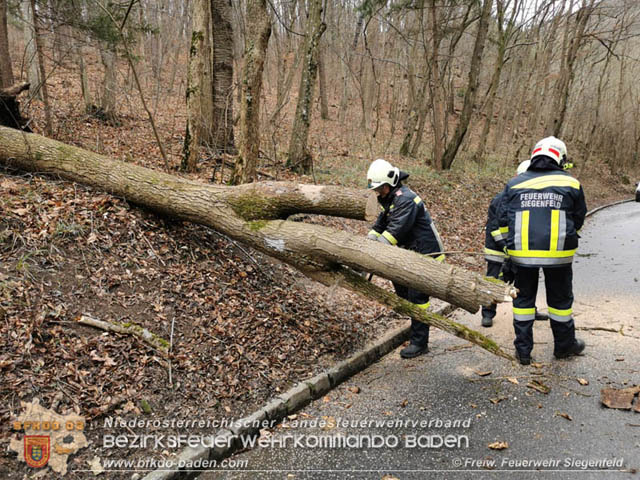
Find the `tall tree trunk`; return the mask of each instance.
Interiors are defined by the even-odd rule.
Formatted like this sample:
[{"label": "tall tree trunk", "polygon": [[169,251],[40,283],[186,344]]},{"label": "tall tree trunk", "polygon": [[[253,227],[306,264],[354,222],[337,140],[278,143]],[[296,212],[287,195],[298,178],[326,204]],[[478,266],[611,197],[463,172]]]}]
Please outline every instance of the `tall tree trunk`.
[{"label": "tall tree trunk", "polygon": [[[0,164],[32,171],[53,173],[67,179],[93,185],[164,214],[205,225],[292,265],[308,275],[330,284],[342,280],[361,293],[368,288],[370,298],[377,298],[377,292],[386,297],[379,300],[385,303],[396,298],[347,270],[342,265],[371,272],[474,312],[482,305],[510,300],[515,294],[515,289],[500,282],[487,280],[481,275],[450,265],[443,264],[414,252],[371,241],[365,238],[322,226],[283,220],[269,220],[295,212],[310,212],[365,218],[366,194],[335,187],[263,183],[232,188],[204,185],[131,164],[115,161],[103,156],[38,136],[0,127]],[[418,308],[405,302],[394,300],[400,312],[443,329],[477,344],[494,353],[510,359],[494,342],[454,322],[427,314],[421,315]]]},{"label": "tall tree trunk", "polygon": [[326,24],[322,20],[322,0],[310,0],[303,55],[303,61],[297,105],[288,152],[287,166],[293,170],[308,174],[312,172],[312,157],[308,147],[308,135],[312,113],[312,102],[314,97],[313,93],[316,80],[318,59],[318,45],[321,37],[326,28]]},{"label": "tall tree trunk", "polygon": [[35,5],[35,0],[31,0],[31,9],[33,13],[34,29],[34,37],[39,75],[41,81],[39,86],[41,90],[45,116],[45,131],[49,136],[52,135],[53,129],[47,84],[43,50],[43,40],[40,33],[41,29],[39,17]]},{"label": "tall tree trunk", "polygon": [[14,81],[11,60],[8,38],[7,19],[7,0],[0,0],[0,89],[12,86]]},{"label": "tall tree trunk", "polygon": [[22,10],[25,23],[23,31],[25,44],[25,59],[27,66],[27,77],[31,87],[31,95],[42,100],[42,91],[40,87],[41,80],[36,45],[36,35],[34,19],[34,13],[31,0],[22,0]]},{"label": "tall tree trunk", "polygon": [[212,133],[212,137],[209,141],[213,149],[220,152],[235,153],[235,145],[233,127],[233,34],[231,19],[231,3],[227,0],[211,0],[211,22],[213,38],[213,111],[214,127]]},{"label": "tall tree trunk", "polygon": [[325,64],[324,53],[322,49],[320,49],[318,57],[318,76],[319,96],[321,119],[325,120],[329,120],[329,113],[327,93],[327,89],[326,68]]},{"label": "tall tree trunk", "polygon": [[432,115],[431,119],[433,134],[433,142],[431,162],[434,168],[439,169],[441,168],[445,142],[445,101],[443,87],[440,77],[440,65],[439,52],[441,39],[439,5],[436,4],[436,0],[430,0],[429,7],[430,23],[429,33],[431,37],[431,51],[429,57],[428,73],[430,96],[432,100]]},{"label": "tall tree trunk", "polygon": [[211,0],[193,0],[191,5],[192,9],[192,30],[188,64],[186,97],[187,113],[186,131],[183,146],[183,155],[181,168],[186,171],[192,172],[196,170],[202,144],[211,137],[207,134],[214,128],[212,66],[213,68],[211,25]]},{"label": "tall tree trunk", "polygon": [[453,162],[460,146],[465,137],[471,118],[476,99],[483,54],[487,35],[493,0],[484,0],[472,56],[467,86],[465,94],[463,107],[459,122],[452,138],[449,142],[442,158],[442,169],[449,169]]},{"label": "tall tree trunk", "polygon": [[575,23],[568,48],[563,58],[561,65],[560,76],[553,105],[552,120],[547,130],[547,134],[553,135],[557,137],[561,135],[569,98],[571,85],[575,74],[575,62],[577,58],[577,54],[582,45],[585,34],[586,26],[592,13],[593,13],[595,0],[588,0],[583,0],[583,6],[576,13]]},{"label": "tall tree trunk", "polygon": [[114,46],[104,44],[100,51],[101,60],[104,68],[104,72],[100,106],[107,122],[112,125],[118,125],[118,121],[116,101],[117,77],[117,59]]},{"label": "tall tree trunk", "polygon": [[266,52],[271,31],[271,23],[266,0],[248,0],[247,7],[245,40],[242,71],[241,76],[241,90],[239,130],[239,155],[236,161],[232,177],[232,184],[248,183],[255,180],[259,153],[260,139],[259,117],[260,113],[260,101],[262,86],[262,76]]}]

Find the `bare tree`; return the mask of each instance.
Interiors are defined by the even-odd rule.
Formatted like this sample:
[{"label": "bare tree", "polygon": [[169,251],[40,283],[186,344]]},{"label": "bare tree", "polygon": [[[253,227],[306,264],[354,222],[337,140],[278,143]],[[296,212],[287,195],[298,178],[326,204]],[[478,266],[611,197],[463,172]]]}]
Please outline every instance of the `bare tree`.
[{"label": "bare tree", "polygon": [[213,71],[211,25],[211,0],[193,0],[191,4],[192,18],[192,25],[191,44],[189,50],[189,61],[187,75],[187,89],[186,93],[187,115],[186,131],[183,147],[182,169],[190,172],[195,171],[200,154],[200,150],[202,143],[209,139],[208,131],[213,127],[212,123],[214,119],[213,106]]},{"label": "bare tree", "polygon": [[12,86],[14,81],[9,46],[7,24],[7,0],[0,0],[0,89]]},{"label": "bare tree", "polygon": [[259,153],[260,139],[259,119],[260,111],[260,99],[262,87],[262,78],[265,56],[271,31],[271,20],[267,10],[267,0],[248,0],[246,14],[246,29],[242,70],[241,77],[241,92],[239,129],[239,154],[237,158],[231,180],[233,184],[246,183],[255,180]]},{"label": "bare tree", "polygon": [[303,61],[297,106],[290,140],[287,166],[292,169],[304,173],[312,173],[312,157],[308,147],[308,136],[312,113],[313,92],[316,79],[318,63],[318,46],[321,37],[327,26],[322,19],[322,0],[310,0],[303,54]]},{"label": "bare tree", "polygon": [[453,137],[448,144],[441,160],[441,165],[443,169],[449,169],[454,161],[459,148],[467,132],[476,99],[484,48],[486,39],[493,0],[484,0],[483,4],[471,60],[469,74],[462,112]]},{"label": "bare tree", "polygon": [[41,80],[36,45],[36,35],[34,17],[34,12],[31,0],[22,0],[22,12],[24,20],[24,25],[23,30],[25,45],[25,59],[27,67],[27,77],[31,87],[31,94],[42,100],[42,90],[39,88]]},{"label": "bare tree", "polygon": [[[579,50],[584,43],[585,35],[585,31],[587,24],[596,4],[596,0],[582,0],[581,8],[576,12],[573,24],[568,19],[565,33],[569,38],[568,46],[563,53],[558,83],[553,104],[553,119],[547,128],[547,133],[560,136],[562,130],[568,103],[571,85],[575,75],[574,69],[577,56]],[[573,1],[569,4],[573,7]]]}]

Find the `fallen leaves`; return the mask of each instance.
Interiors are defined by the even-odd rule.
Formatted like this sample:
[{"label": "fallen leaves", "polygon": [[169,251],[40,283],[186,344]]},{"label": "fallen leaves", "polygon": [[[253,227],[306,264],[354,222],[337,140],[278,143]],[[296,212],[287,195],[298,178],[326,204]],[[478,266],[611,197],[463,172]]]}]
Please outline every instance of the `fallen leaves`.
[{"label": "fallen leaves", "polygon": [[[622,389],[610,388],[605,388],[601,390],[601,403],[607,407],[613,409],[631,410],[633,407],[633,402],[634,398],[640,391],[640,386],[631,387]],[[640,400],[637,400],[635,407],[635,411],[640,412]]]},{"label": "fallen leaves", "polygon": [[562,412],[556,412],[555,415],[556,416],[564,418],[570,421],[573,421],[573,419],[569,414]]},{"label": "fallen leaves", "polygon": [[495,450],[501,450],[509,448],[508,442],[504,441],[498,441],[488,444],[488,448]]},{"label": "fallen leaves", "polygon": [[551,390],[551,388],[540,381],[536,380],[532,380],[527,383],[527,387],[537,391],[544,394],[548,394]]}]

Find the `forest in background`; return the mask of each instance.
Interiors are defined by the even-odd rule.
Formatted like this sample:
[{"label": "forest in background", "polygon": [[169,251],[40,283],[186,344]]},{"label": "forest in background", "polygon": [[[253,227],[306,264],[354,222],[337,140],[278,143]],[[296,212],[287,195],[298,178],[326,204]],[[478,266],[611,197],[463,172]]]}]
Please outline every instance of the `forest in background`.
[{"label": "forest in background", "polygon": [[[158,124],[156,144],[165,146],[149,152],[165,165],[190,169],[225,152],[231,154],[229,162],[254,160],[258,169],[265,166],[310,173],[313,165],[322,174],[322,159],[343,167],[353,157],[413,158],[435,170],[450,169],[456,162],[512,168],[540,136],[553,134],[564,139],[580,173],[595,159],[604,161],[614,173],[637,167],[640,130],[638,71],[638,18],[640,6],[629,0],[486,0],[340,1],[221,0],[101,2],[89,0],[3,1],[0,13],[7,16],[7,43],[0,38],[2,88],[23,80],[32,84],[22,103],[25,111],[38,119],[34,127],[66,142],[65,125],[69,117],[89,116],[116,127],[135,115],[144,123]],[[242,87],[256,80],[255,41],[269,27],[256,112],[255,92]],[[191,165],[186,140],[199,131]],[[254,179],[255,171],[248,176],[233,178],[236,183]],[[201,79],[209,76],[213,84],[206,88]],[[57,91],[57,99],[48,100],[49,90]],[[199,91],[197,103],[188,102]]]}]

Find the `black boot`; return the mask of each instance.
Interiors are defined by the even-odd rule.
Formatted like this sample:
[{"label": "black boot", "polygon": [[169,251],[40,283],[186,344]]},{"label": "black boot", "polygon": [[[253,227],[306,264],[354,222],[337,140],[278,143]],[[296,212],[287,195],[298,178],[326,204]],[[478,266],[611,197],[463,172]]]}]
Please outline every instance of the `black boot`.
[{"label": "black boot", "polygon": [[492,317],[488,315],[483,313],[481,325],[484,327],[491,327],[493,324],[493,319]]},{"label": "black boot", "polygon": [[[516,354],[519,360],[522,365],[527,365],[531,363],[531,352],[534,346],[533,335],[533,320],[527,321],[514,321],[515,336],[514,345],[516,349]],[[529,363],[522,363],[527,362]]]},{"label": "black boot", "polygon": [[549,320],[549,318],[547,314],[538,312],[536,308],[535,319],[537,321],[545,321]]},{"label": "black boot", "polygon": [[411,342],[409,345],[400,351],[400,356],[405,359],[417,357],[418,356],[428,352],[428,346],[420,346]]},{"label": "black boot", "polygon": [[571,352],[576,342],[575,331],[575,325],[573,319],[566,322],[561,322],[551,319],[550,320],[550,324],[554,339],[554,356],[557,358],[565,358],[572,355],[571,353],[567,354],[567,352]]},{"label": "black boot", "polygon": [[582,355],[586,345],[584,341],[576,338],[573,344],[567,350],[561,351],[554,351],[555,358],[559,359],[568,358],[572,356],[578,356]]}]

